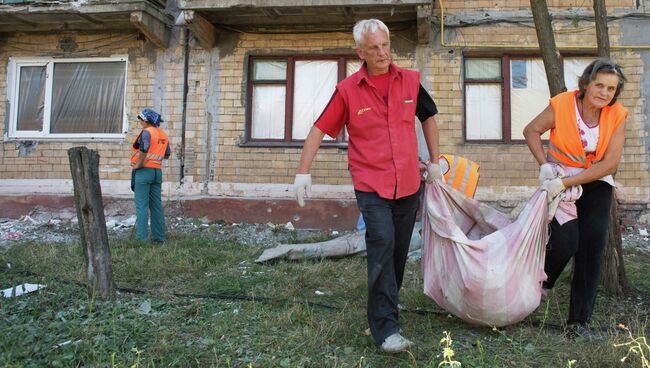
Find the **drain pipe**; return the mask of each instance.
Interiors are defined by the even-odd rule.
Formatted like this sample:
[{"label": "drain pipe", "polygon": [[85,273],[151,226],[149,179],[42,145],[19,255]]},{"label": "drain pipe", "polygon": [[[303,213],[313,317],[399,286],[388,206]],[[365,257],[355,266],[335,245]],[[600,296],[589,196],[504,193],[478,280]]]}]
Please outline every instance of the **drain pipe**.
[{"label": "drain pipe", "polygon": [[187,105],[189,86],[188,74],[189,70],[189,50],[190,30],[185,26],[183,27],[184,37],[184,47],[183,86],[182,108],[181,143],[180,173],[180,185],[183,185],[184,178],[186,147],[186,136],[187,114]]}]

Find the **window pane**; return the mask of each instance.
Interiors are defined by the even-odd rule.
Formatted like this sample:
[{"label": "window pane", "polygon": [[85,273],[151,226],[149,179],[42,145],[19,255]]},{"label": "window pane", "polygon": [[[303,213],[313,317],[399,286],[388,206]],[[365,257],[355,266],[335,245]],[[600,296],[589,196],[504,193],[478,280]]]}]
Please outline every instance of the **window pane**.
[{"label": "window pane", "polygon": [[470,84],[466,86],[467,103],[466,106],[466,137],[468,140],[491,139],[502,139],[502,96],[501,85],[493,84],[472,85]]},{"label": "window pane", "polygon": [[350,76],[361,68],[362,62],[359,60],[347,60],[346,63],[346,77]]},{"label": "window pane", "polygon": [[286,80],[287,62],[285,61],[269,61],[255,60],[254,63],[254,68],[253,77],[255,81],[262,80],[276,80],[281,81]]},{"label": "window pane", "polygon": [[253,139],[284,139],[285,107],[285,86],[255,86],[253,92],[252,128],[251,135]]},{"label": "window pane", "polygon": [[52,107],[50,121],[50,133],[121,133],[123,124],[124,93],[125,83],[125,62],[100,62],[96,63],[58,63],[54,65],[52,92]]},{"label": "window pane", "polygon": [[488,80],[501,79],[501,59],[470,58],[465,59],[465,79],[484,80]]},{"label": "window pane", "polygon": [[[293,130],[292,135],[292,139],[305,139],[313,124],[319,116],[330,100],[334,92],[337,81],[338,61],[297,61],[295,64],[293,114],[292,126]],[[333,139],[326,135],[325,139]]]},{"label": "window pane", "polygon": [[524,139],[523,134],[523,130],[526,125],[542,111],[548,106],[550,95],[544,67],[542,59],[531,59],[511,60],[511,139],[517,140]]},{"label": "window pane", "polygon": [[570,91],[578,89],[578,80],[584,70],[587,66],[593,59],[589,58],[564,58],[564,71],[565,83],[568,91]]},{"label": "window pane", "polygon": [[511,64],[511,68],[512,88],[515,89],[523,89],[527,88],[528,82],[528,62],[524,60],[513,60]]},{"label": "window pane", "polygon": [[16,130],[21,131],[42,131],[43,125],[44,102],[46,70],[46,66],[35,66],[33,67],[21,67],[20,71],[17,110]]}]

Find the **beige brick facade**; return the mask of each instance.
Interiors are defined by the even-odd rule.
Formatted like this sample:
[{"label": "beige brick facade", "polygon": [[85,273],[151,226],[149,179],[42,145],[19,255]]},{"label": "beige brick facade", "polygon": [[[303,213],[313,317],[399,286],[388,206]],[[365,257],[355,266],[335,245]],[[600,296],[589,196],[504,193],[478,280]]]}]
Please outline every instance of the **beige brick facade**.
[{"label": "beige brick facade", "polygon": [[[526,10],[530,9],[530,0],[443,0],[444,6],[450,10],[463,10],[492,9],[490,10],[499,9],[508,10],[517,9]],[[552,10],[570,8],[587,8],[592,6],[592,2],[580,0],[547,0],[547,6]],[[631,8],[635,6],[635,0],[607,0],[608,9],[614,10],[618,8]]]},{"label": "beige brick facade", "polygon": [[[247,64],[249,55],[285,55],[354,54],[352,37],[349,32],[263,34],[247,33],[233,35],[211,50],[202,49],[194,40],[190,44],[186,122],[183,128],[184,55],[180,32],[176,32],[171,47],[165,50],[156,48],[136,33],[84,33],[65,34],[78,44],[77,51],[65,53],[59,48],[60,34],[15,34],[0,39],[0,91],[6,99],[8,62],[10,57],[79,57],[128,55],[126,110],[130,128],[124,139],[94,142],[82,141],[40,141],[32,146],[23,141],[5,139],[0,146],[0,179],[41,179],[68,180],[70,176],[66,150],[79,144],[98,150],[101,156],[100,175],[102,180],[128,181],[130,177],[129,159],[131,141],[140,129],[134,117],[144,106],[160,110],[165,120],[162,127],[170,137],[173,149],[172,159],[164,165],[165,181],[179,186],[183,164],[183,183],[202,183],[206,186],[196,189],[205,194],[208,186],[229,183],[267,185],[291,183],[300,157],[300,147],[252,147],[244,145],[247,98]],[[441,152],[462,155],[481,164],[480,195],[487,199],[507,198],[513,188],[534,188],[537,183],[537,166],[525,144],[468,143],[463,141],[463,55],[468,52],[487,52],[491,54],[529,52],[538,43],[535,29],[529,25],[498,23],[445,28],[445,47],[440,46],[438,33],[433,33],[431,43],[419,46],[409,32],[397,32],[392,35],[395,64],[420,70],[423,84],[434,98],[440,112],[436,117],[440,130]],[[649,203],[650,184],[645,97],[650,91],[642,91],[642,75],[649,67],[636,49],[614,49],[612,57],[623,66],[628,82],[620,100],[631,111],[626,130],[625,148],[617,178],[632,202]],[[348,187],[351,183],[347,169],[347,150],[338,148],[320,148],[311,172],[315,184]],[[593,52],[582,47],[596,44],[593,22],[562,20],[554,22],[557,45],[568,51]],[[445,12],[448,17],[482,9],[517,11],[529,9],[529,1],[494,1],[444,1]],[[549,1],[550,8],[590,10],[591,2],[570,0]],[[634,0],[607,1],[612,12],[622,12],[635,6]],[[609,23],[611,45],[617,45],[622,33],[619,20]],[[0,120],[7,122],[7,104],[0,104]],[[433,8],[433,23],[438,29],[439,9]],[[185,148],[181,147],[183,129],[185,133]],[[6,124],[2,124],[0,131],[5,136]]]}]

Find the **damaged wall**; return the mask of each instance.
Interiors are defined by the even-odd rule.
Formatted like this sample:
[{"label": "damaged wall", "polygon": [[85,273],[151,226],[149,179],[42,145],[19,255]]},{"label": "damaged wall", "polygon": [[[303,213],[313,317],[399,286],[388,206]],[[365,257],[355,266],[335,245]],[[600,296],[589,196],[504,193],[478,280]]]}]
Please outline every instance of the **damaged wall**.
[{"label": "damaged wall", "polygon": [[[178,47],[172,47],[164,51],[153,47],[136,32],[128,33],[98,33],[88,34],[70,33],[65,35],[17,34],[6,38],[0,49],[0,84],[5,102],[0,107],[0,119],[5,122],[1,133],[5,138],[0,145],[0,179],[70,179],[67,155],[67,149],[74,146],[83,145],[98,151],[102,157],[100,167],[100,178],[104,180],[126,180],[130,178],[130,144],[141,128],[135,117],[139,111],[146,107],[153,107],[161,111],[165,120],[163,127],[174,141],[180,130],[179,120],[180,110],[178,106],[180,99],[175,93],[182,84],[182,59],[177,57]],[[27,140],[23,139],[7,139],[6,135],[7,131],[9,103],[6,92],[7,80],[7,66],[10,57],[52,57],[65,58],[106,57],[112,55],[128,55],[127,82],[125,101],[126,114],[128,119],[128,131],[123,139],[99,139],[91,141],[84,139]],[[166,180],[176,180],[178,169],[177,160],[173,157],[167,165]],[[75,48],[61,48],[72,43],[77,44]]]},{"label": "damaged wall", "polygon": [[[465,143],[463,139],[464,114],[463,95],[463,54],[470,52],[480,52],[492,56],[504,53],[515,55],[535,55],[535,50],[515,50],[527,45],[537,45],[537,35],[529,13],[527,21],[515,17],[515,13],[509,13],[503,9],[490,9],[490,15],[499,14],[499,21],[488,19],[486,13],[481,20],[462,10],[470,10],[470,6],[460,6],[459,2],[445,1],[446,10],[445,19],[456,20],[445,25],[445,41],[448,46],[440,47],[440,10],[434,7],[434,30],[430,49],[431,58],[424,72],[430,80],[436,101],[442,107],[438,120],[440,131],[441,152],[458,154],[476,161],[481,165],[479,187],[476,194],[478,198],[492,200],[510,196],[521,197],[537,185],[538,166],[524,143]],[[650,195],[650,186],[648,146],[648,106],[644,94],[649,93],[647,51],[628,49],[624,50],[612,50],[612,58],[622,65],[628,81],[619,100],[631,113],[626,128],[625,148],[616,178],[623,192],[622,199],[633,202],[649,203]],[[573,52],[595,57],[595,49],[584,50],[580,47],[597,44],[593,21],[576,15],[573,19],[553,19],[557,47],[574,48]],[[609,22],[610,38],[612,45],[648,45],[648,18],[619,18]],[[591,5],[566,1],[551,1],[549,7],[561,5],[570,9],[551,9],[551,11],[566,11],[578,14],[593,12]],[[610,14],[620,14],[638,11],[637,4],[633,1],[608,2]],[[480,47],[487,44],[500,46]]]},{"label": "damaged wall", "polygon": [[[638,68],[642,70],[640,78],[639,99],[643,101],[643,115],[646,118],[639,122],[642,133],[638,136],[642,143],[641,148],[638,152],[639,156],[645,158],[641,163],[645,165],[645,171],[650,171],[650,118],[650,84],[650,49],[646,49],[637,51],[642,61]],[[646,19],[631,19],[622,25],[622,33],[621,42],[625,44],[644,45],[650,45],[650,22]]]},{"label": "damaged wall", "polygon": [[[107,141],[35,140],[4,140],[0,145],[0,181],[22,180],[0,186],[16,191],[33,184],[32,190],[70,194],[67,149],[80,144],[98,150],[101,156],[100,176],[103,187],[118,195],[128,196],[130,144],[140,128],[134,116],[143,108],[152,107],[161,112],[165,121],[162,126],[170,137],[174,155],[164,166],[164,193],[169,200],[195,195],[249,198],[292,198],[291,185],[302,149],[298,147],[253,147],[244,145],[247,96],[247,62],[250,55],[282,55],[355,54],[351,32],[296,33],[274,34],[221,32],[216,46],[208,50],[202,48],[190,37],[187,79],[188,94],[184,122],[185,52],[183,33],[179,27],[172,27],[170,46],[166,49],[157,48],[137,33],[67,32],[59,34],[4,34],[0,36],[0,91],[6,100],[8,57],[31,56],[78,57],[128,55],[126,112],[129,119],[128,132],[123,139]],[[537,166],[525,144],[469,144],[463,141],[463,55],[469,51],[499,52],[537,43],[535,30],[530,21],[508,19],[530,8],[528,1],[467,2],[443,1],[450,22],[445,29],[445,40],[461,46],[442,47],[440,43],[438,3],[433,8],[433,22],[429,45],[418,45],[408,32],[391,33],[395,62],[400,66],[419,69],[423,85],[438,104],[441,152],[462,155],[481,163],[481,177],[477,197],[493,201],[505,197],[525,198],[537,185]],[[648,203],[650,182],[648,147],[650,143],[650,105],[645,101],[650,89],[649,64],[650,50],[615,50],[612,57],[623,66],[629,80],[620,100],[632,112],[626,133],[625,151],[617,178],[631,201]],[[325,200],[353,198],[347,163],[347,149],[321,148],[313,164],[314,197]],[[612,44],[650,45],[648,18],[621,18],[609,23]],[[554,21],[558,46],[596,44],[592,21],[579,18]],[[555,0],[549,2],[552,11],[581,14],[591,11],[591,4],[583,1]],[[642,6],[633,0],[607,1],[613,15],[641,11]],[[3,136],[7,130],[8,109],[6,101],[0,107]],[[463,45],[504,44],[503,49],[480,49]],[[488,10],[491,15],[501,12],[502,20],[486,20]],[[40,185],[30,179],[45,179]],[[182,163],[184,180],[180,186]],[[186,144],[182,148],[183,131]]]}]

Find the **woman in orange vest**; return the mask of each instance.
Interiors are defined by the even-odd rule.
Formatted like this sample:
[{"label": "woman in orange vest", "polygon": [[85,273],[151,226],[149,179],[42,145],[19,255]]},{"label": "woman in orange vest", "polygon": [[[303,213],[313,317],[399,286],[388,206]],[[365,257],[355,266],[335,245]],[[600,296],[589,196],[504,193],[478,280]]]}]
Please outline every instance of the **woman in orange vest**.
[{"label": "woman in orange vest", "polygon": [[[617,171],[623,148],[625,127],[628,112],[617,100],[626,81],[620,66],[608,60],[596,59],[587,66],[578,81],[579,90],[558,94],[550,100],[550,105],[525,127],[524,134],[528,146],[540,166],[539,180],[542,189],[546,190],[549,202],[567,188],[579,185],[583,187],[583,195],[576,201],[577,218],[560,225],[555,218],[551,223],[551,236],[546,250],[545,271],[548,277],[543,286],[546,290],[551,289],[568,262],[573,256],[575,265],[571,288],[569,315],[567,323],[573,333],[588,333],[586,326],[591,318],[601,271],[614,183],[612,175]],[[550,139],[547,154],[543,148],[541,135],[550,129]],[[569,174],[565,177],[555,177],[553,165],[561,165]]]},{"label": "woman in orange vest", "polygon": [[159,126],[162,121],[160,114],[151,109],[144,109],[137,117],[141,125],[142,129],[132,144],[132,155],[131,159],[132,173],[132,188],[134,192],[136,212],[136,238],[142,240],[148,240],[148,232],[149,212],[151,216],[151,224],[152,242],[163,243],[165,239],[165,228],[164,215],[161,196],[162,173],[161,168],[163,159],[168,159],[171,152],[167,135]]}]

